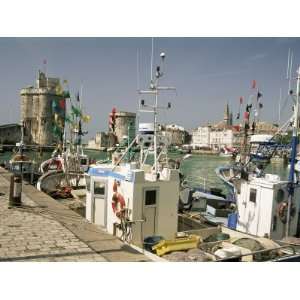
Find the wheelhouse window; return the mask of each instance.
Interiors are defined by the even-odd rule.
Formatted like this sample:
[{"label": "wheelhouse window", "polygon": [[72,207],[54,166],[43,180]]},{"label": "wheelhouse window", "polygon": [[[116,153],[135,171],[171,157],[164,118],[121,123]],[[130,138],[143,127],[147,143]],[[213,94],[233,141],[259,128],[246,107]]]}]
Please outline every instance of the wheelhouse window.
[{"label": "wheelhouse window", "polygon": [[285,196],[285,193],[283,189],[279,189],[277,192],[276,199],[277,203],[279,203],[283,201]]},{"label": "wheelhouse window", "polygon": [[250,194],[249,201],[255,203],[256,203],[257,190],[253,188],[250,189]]},{"label": "wheelhouse window", "polygon": [[104,196],[105,194],[105,183],[100,181],[95,181],[94,184],[94,194],[97,195]]},{"label": "wheelhouse window", "polygon": [[145,205],[148,206],[152,205],[156,205],[157,191],[155,190],[147,190],[145,193]]},{"label": "wheelhouse window", "polygon": [[81,158],[80,162],[82,166],[83,165],[87,165],[88,163],[87,159],[85,158]]}]

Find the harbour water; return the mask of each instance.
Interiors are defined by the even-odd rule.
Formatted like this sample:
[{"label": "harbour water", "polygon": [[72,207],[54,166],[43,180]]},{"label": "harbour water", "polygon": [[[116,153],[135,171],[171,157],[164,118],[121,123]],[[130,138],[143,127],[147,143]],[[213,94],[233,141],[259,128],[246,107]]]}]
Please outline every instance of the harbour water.
[{"label": "harbour water", "polygon": [[[205,184],[209,186],[213,186],[222,189],[226,193],[225,187],[221,180],[215,175],[215,170],[218,166],[230,164],[231,163],[230,159],[222,157],[215,155],[193,155],[182,162],[181,166],[181,170],[190,186],[195,187]],[[283,181],[288,178],[288,168],[281,163],[274,163],[269,165],[266,169],[266,173],[278,174]],[[89,157],[90,159],[97,160],[102,160],[107,158],[107,153],[105,152],[94,150],[85,150],[85,152]],[[43,161],[51,156],[51,152],[45,152],[41,154],[36,152],[26,152],[27,155],[39,162]],[[12,154],[11,152],[0,153],[0,163],[2,163],[9,160]],[[180,154],[173,154],[173,153],[169,156],[175,159],[180,158],[184,155]]]}]

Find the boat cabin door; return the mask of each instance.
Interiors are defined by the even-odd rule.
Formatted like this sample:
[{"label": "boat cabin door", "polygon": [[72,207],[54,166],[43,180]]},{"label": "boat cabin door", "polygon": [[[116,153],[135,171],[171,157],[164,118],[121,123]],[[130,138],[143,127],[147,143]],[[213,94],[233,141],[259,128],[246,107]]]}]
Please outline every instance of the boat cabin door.
[{"label": "boat cabin door", "polygon": [[107,184],[106,180],[101,179],[103,180],[95,180],[94,183],[94,187],[93,191],[94,191],[93,203],[92,218],[93,223],[97,224],[103,227],[106,227],[107,221]]},{"label": "boat cabin door", "polygon": [[146,189],[145,191],[144,189],[143,208],[143,220],[144,218],[143,227],[143,236],[144,238],[155,235],[156,231],[156,220],[157,210],[158,190],[156,189]]}]

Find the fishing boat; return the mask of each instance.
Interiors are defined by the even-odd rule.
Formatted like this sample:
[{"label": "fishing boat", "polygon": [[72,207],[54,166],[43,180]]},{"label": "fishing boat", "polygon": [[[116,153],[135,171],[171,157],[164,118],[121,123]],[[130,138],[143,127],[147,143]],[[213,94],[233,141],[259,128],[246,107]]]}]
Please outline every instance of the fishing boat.
[{"label": "fishing boat", "polygon": [[[163,87],[159,85],[159,80],[163,74],[163,68],[159,66],[156,70],[155,78],[151,80],[149,89],[139,91],[140,94],[154,97],[154,102],[149,104],[143,98],[140,102],[139,113],[153,113],[154,124],[142,124],[139,129],[146,128],[154,130],[138,130],[137,135],[124,153],[112,159],[111,163],[99,163],[91,166],[85,174],[86,182],[86,219],[90,222],[96,224],[109,233],[118,237],[125,243],[155,260],[162,261],[247,261],[251,260],[258,261],[261,256],[264,260],[279,259],[299,255],[292,249],[278,244],[267,238],[261,238],[226,227],[212,218],[197,211],[191,212],[184,211],[178,212],[178,207],[182,182],[179,169],[169,161],[167,150],[168,146],[167,142],[157,129],[157,120],[159,109],[158,96],[163,91],[176,90],[172,87]],[[129,159],[131,149],[138,145],[140,149],[137,158]],[[149,148],[154,150],[154,159],[152,163],[147,163],[147,157]],[[166,55],[162,52],[161,59],[163,64]],[[199,196],[207,195],[206,192]],[[171,108],[170,104],[165,108]]]},{"label": "fishing boat", "polygon": [[219,156],[224,157],[232,158],[235,152],[235,149],[230,147],[222,147],[220,150]]},{"label": "fishing boat", "polygon": [[[229,186],[233,189],[236,196],[236,210],[234,216],[235,222],[230,226],[238,231],[260,237],[267,237],[273,240],[280,241],[299,235],[300,188],[296,160],[296,152],[298,141],[298,124],[299,101],[300,67],[297,72],[297,83],[296,94],[289,91],[289,95],[292,95],[295,100],[293,106],[293,116],[286,124],[292,124],[293,135],[292,137],[291,166],[288,180],[282,180],[277,174],[266,174],[264,171],[276,149],[276,144],[273,136],[257,135],[250,136],[250,148],[247,155],[244,147],[240,161],[231,166],[221,167],[217,169],[217,175]],[[244,146],[247,145],[247,137],[250,111],[248,109],[247,116],[244,121]],[[258,144],[254,153],[253,144]]]},{"label": "fishing boat", "polygon": [[83,151],[82,140],[82,136],[88,132],[83,132],[82,127],[82,121],[88,118],[82,113],[82,104],[78,93],[76,98],[76,105],[71,103],[71,116],[65,119],[68,120],[69,126],[70,138],[68,142],[66,139],[66,129],[64,128],[65,135],[64,133],[63,143],[59,143],[53,153],[51,158],[41,163],[40,168],[42,174],[37,183],[37,188],[51,195],[59,193],[60,190],[68,190],[70,195],[72,189],[79,189],[85,188],[85,180],[83,174],[89,169],[89,158]]}]

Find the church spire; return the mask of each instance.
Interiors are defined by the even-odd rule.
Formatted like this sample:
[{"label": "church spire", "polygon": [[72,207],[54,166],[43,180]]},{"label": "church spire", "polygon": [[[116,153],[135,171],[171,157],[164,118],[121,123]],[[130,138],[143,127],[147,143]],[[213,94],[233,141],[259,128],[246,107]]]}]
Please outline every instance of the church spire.
[{"label": "church spire", "polygon": [[230,125],[230,115],[228,101],[225,107],[224,114],[224,122],[226,125]]}]

